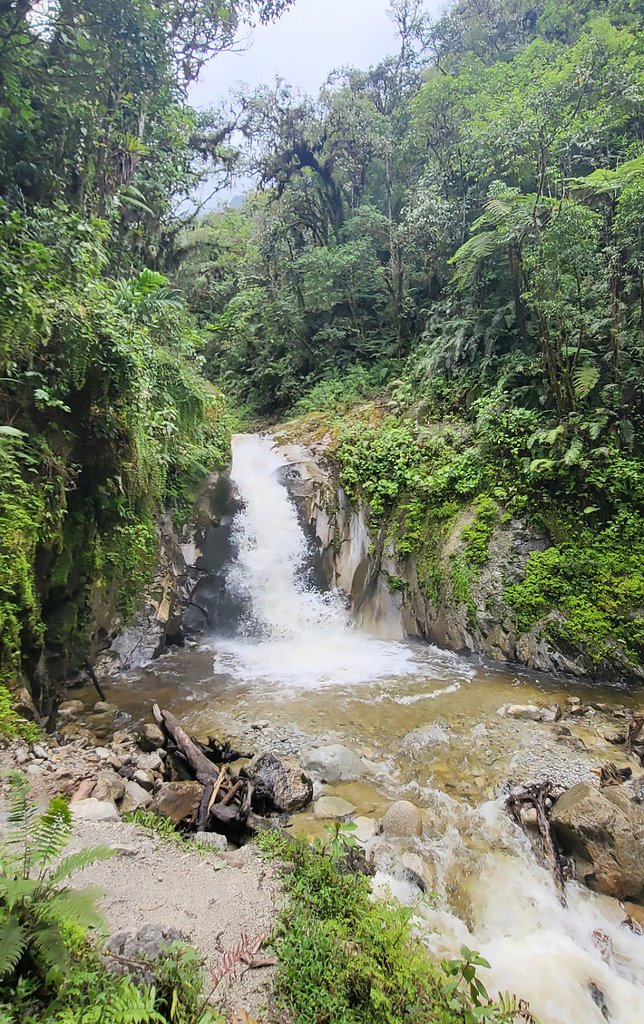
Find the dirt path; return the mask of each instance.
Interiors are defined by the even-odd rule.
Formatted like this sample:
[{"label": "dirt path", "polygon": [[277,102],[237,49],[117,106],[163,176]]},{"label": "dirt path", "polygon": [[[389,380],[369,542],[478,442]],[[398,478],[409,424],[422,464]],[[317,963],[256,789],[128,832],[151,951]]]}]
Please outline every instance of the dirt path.
[{"label": "dirt path", "polygon": [[[227,856],[232,864],[210,851],[183,850],[177,843],[164,841],[149,831],[123,822],[81,822],[76,823],[70,851],[103,843],[119,850],[112,859],[97,864],[74,876],[74,886],[97,885],[104,891],[103,910],[111,933],[124,929],[137,930],[147,923],[176,928],[189,939],[203,958],[208,970],[220,963],[224,953],[238,946],[244,933],[252,940],[260,935],[270,936],[282,901],[274,866],[266,863],[249,847]],[[242,1008],[261,1021],[271,993],[274,968],[248,969],[242,963],[235,973],[224,978],[217,987],[214,1001],[230,1013]]]}]

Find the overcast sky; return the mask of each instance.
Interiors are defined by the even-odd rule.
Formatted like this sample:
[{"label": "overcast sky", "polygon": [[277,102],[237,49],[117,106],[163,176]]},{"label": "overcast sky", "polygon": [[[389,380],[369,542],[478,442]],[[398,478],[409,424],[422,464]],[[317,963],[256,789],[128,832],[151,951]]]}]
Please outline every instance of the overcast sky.
[{"label": "overcast sky", "polygon": [[[190,97],[192,104],[205,107],[215,104],[237,83],[244,82],[252,87],[271,83],[277,74],[303,91],[315,93],[333,69],[347,65],[366,68],[396,50],[395,28],[386,15],[388,0],[295,0],[294,7],[273,24],[256,28],[248,39],[250,46],[242,53],[225,53],[218,56],[205,68],[199,81],[193,86]],[[445,6],[444,0],[427,0],[427,9],[433,14],[439,13]]]}]

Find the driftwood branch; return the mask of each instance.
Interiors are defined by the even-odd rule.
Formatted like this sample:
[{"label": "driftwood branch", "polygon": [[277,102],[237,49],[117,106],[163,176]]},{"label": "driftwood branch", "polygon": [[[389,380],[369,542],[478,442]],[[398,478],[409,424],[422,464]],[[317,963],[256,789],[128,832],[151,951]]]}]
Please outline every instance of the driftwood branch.
[{"label": "driftwood branch", "polygon": [[553,877],[561,902],[566,905],[565,884],[560,857],[548,815],[547,799],[552,796],[552,783],[548,781],[544,783],[528,786],[523,790],[508,797],[507,804],[517,822],[522,825],[520,810],[525,803],[535,807],[537,818],[537,826],[541,837],[545,859]]}]

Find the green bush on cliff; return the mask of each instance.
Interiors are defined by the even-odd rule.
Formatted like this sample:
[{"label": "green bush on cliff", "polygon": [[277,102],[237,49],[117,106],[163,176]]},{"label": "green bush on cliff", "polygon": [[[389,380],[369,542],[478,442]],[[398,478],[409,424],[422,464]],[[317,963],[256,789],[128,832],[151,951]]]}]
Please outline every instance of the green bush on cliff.
[{"label": "green bush on cliff", "polygon": [[155,518],[163,506],[174,504],[185,514],[199,479],[228,459],[230,429],[223,398],[198,375],[201,338],[183,304],[160,274],[144,269],[117,280],[106,275],[111,256],[111,228],[104,220],[89,220],[60,206],[25,214],[0,208],[0,397],[5,423],[0,435],[0,682],[12,687],[24,672],[34,680],[44,650],[52,653],[58,675],[82,661],[97,606],[127,619],[149,574],[156,547]]}]

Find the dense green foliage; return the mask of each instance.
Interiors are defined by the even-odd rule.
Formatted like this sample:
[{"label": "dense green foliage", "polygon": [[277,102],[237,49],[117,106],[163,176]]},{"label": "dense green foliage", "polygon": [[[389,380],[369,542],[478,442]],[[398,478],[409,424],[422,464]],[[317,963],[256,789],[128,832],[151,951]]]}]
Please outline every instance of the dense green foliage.
[{"label": "dense green foliage", "polygon": [[[426,596],[437,598],[442,576],[430,550],[465,507],[476,503],[480,536],[469,539],[450,567],[452,594],[472,612],[471,586],[485,563],[484,540],[492,535],[493,516],[480,517],[483,507],[530,521],[555,547],[531,558],[525,582],[506,591],[523,630],[543,620],[551,638],[581,649],[598,665],[613,652],[618,662],[641,663],[644,566],[642,439],[644,432],[644,152],[642,147],[644,68],[642,7],[636,2],[529,0],[459,0],[433,24],[416,0],[397,0],[391,6],[402,37],[399,54],[373,69],[335,72],[316,100],[296,98],[284,84],[246,96],[240,119],[250,140],[247,162],[262,186],[239,208],[211,215],[185,233],[179,278],[195,311],[210,328],[208,371],[261,416],[340,411],[333,432],[344,484],[378,517],[391,519],[399,554],[417,555]],[[369,397],[379,399],[371,406],[347,423],[346,410]]]},{"label": "dense green foliage", "polygon": [[334,834],[324,850],[314,850],[302,840],[291,841],[275,833],[264,833],[258,840],[262,849],[290,865],[283,879],[290,900],[282,916],[274,939],[280,956],[275,993],[278,1008],[285,1009],[301,1024],[473,1024],[476,1020],[504,1024],[531,1019],[527,1011],[520,1017],[516,1001],[511,997],[504,998],[504,1008],[492,1002],[476,973],[478,967],[490,966],[470,950],[462,949],[462,958],[440,966],[433,963],[420,941],[414,936],[412,921],[414,910],[371,898],[370,878],[347,869],[347,858],[352,851],[351,835],[332,827]]},{"label": "dense green foliage", "polygon": [[[208,57],[233,44],[239,27],[256,17],[267,21],[288,6],[289,0],[253,0],[156,3],[139,0],[66,0],[49,4],[10,0],[0,5],[0,685],[0,707],[7,705],[6,690],[25,675],[45,710],[51,685],[94,654],[115,624],[131,616],[156,550],[155,518],[164,505],[185,516],[204,473],[228,460],[230,425],[221,394],[201,377],[203,337],[179,296],[160,272],[170,257],[171,243],[181,224],[180,203],[214,164],[225,174],[226,156],[217,120],[189,108],[184,91]],[[14,733],[19,725],[8,710],[2,712],[2,730]]]},{"label": "dense green foliage", "polygon": [[69,888],[70,876],[91,864],[114,855],[114,851],[104,847],[85,849],[61,857],[71,833],[71,814],[66,802],[57,796],[40,815],[29,798],[27,779],[16,771],[10,777],[9,829],[0,849],[0,1024],[167,1024],[215,1024],[219,1019],[207,1008],[201,967],[194,950],[174,944],[168,948],[154,968],[156,986],[137,986],[128,975],[119,978],[107,970],[88,928],[101,929],[104,923],[96,909],[99,891]]}]

